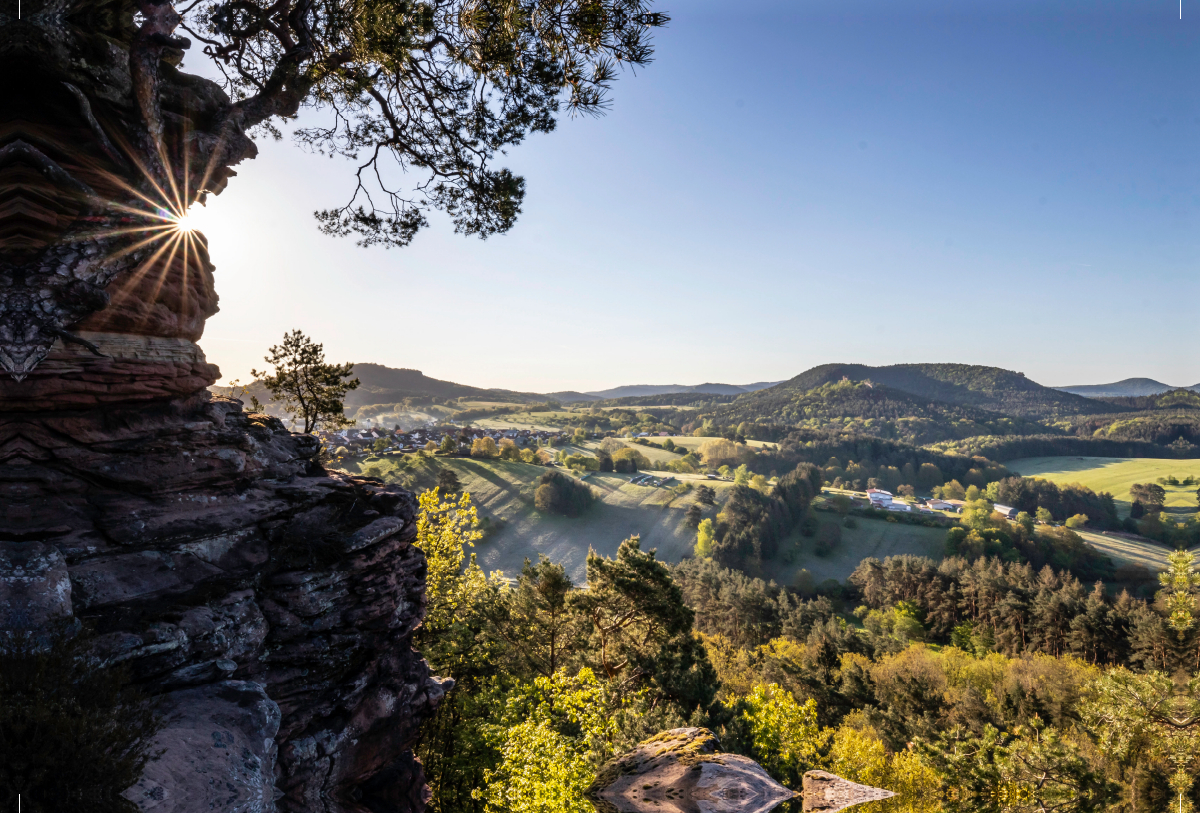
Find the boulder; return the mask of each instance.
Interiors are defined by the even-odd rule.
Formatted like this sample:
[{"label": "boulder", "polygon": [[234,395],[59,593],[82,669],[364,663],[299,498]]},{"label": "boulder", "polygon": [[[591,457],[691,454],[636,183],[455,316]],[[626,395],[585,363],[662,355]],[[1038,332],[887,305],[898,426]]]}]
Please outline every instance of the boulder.
[{"label": "boulder", "polygon": [[157,709],[164,719],[164,727],[154,739],[151,751],[160,755],[149,763],[140,781],[123,795],[145,813],[187,813],[202,810],[224,813],[275,813],[274,775],[276,759],[275,735],[280,723],[279,707],[269,698],[260,684],[241,681],[221,681],[204,686],[170,693],[161,698]]},{"label": "boulder", "polygon": [[834,813],[848,807],[866,802],[886,799],[895,795],[893,792],[851,782],[828,772],[816,770],[806,772],[803,778],[803,811],[820,811],[824,813]]},{"label": "boulder", "polygon": [[616,813],[764,813],[799,795],[772,779],[760,765],[747,757],[721,752],[718,740],[709,730],[702,728],[680,728],[663,732],[639,744],[636,749],[611,761],[601,768],[587,794],[601,811]]}]

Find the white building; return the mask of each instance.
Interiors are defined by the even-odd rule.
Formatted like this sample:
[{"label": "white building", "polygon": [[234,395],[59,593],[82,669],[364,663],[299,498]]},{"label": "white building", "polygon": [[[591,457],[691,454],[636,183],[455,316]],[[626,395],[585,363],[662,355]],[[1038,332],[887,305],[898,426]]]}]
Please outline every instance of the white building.
[{"label": "white building", "polygon": [[892,503],[893,499],[893,495],[889,492],[879,489],[868,489],[866,493],[872,506],[877,507],[886,507]]},{"label": "white building", "polygon": [[996,513],[999,513],[1007,519],[1012,520],[1016,518],[1018,511],[1013,507],[998,504],[994,504],[993,509]]}]

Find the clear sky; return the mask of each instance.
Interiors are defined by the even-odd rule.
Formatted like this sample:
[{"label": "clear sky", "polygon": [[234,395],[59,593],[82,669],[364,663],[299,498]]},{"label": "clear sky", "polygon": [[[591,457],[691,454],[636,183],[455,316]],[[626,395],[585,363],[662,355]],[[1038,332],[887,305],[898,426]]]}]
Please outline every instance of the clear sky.
[{"label": "clear sky", "polygon": [[[1200,256],[1200,2],[1168,0],[740,0],[656,2],[674,18],[656,37],[657,61],[616,83],[611,113],[600,119],[564,120],[555,134],[535,136],[509,154],[507,164],[528,179],[525,212],[511,233],[484,241],[459,236],[438,216],[407,250],[365,249],[318,233],[312,211],[341,203],[351,190],[351,165],[306,153],[289,141],[260,143],[260,152],[196,218],[211,244],[222,311],[209,321],[202,347],[228,378],[243,378],[287,329],[299,328],[324,344],[331,361],[379,362],[466,384],[531,391],[590,390],[631,383],[738,383],[785,379],[821,363],[964,362],[1008,367],[1048,385],[1099,383],[1141,375],[1184,386],[1200,382],[1198,307]],[[184,68],[199,70],[199,53]]]}]

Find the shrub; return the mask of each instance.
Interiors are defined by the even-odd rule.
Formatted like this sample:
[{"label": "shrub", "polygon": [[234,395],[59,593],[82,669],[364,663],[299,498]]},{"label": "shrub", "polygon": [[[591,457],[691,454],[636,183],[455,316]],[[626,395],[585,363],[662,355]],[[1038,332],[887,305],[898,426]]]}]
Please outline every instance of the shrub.
[{"label": "shrub", "polygon": [[597,458],[580,454],[575,454],[564,457],[563,461],[564,465],[574,470],[587,471],[597,471],[600,467],[600,462]]},{"label": "shrub", "polygon": [[551,471],[539,478],[534,501],[536,509],[541,512],[573,517],[579,516],[591,506],[595,498],[591,488],[585,484],[559,472]]},{"label": "shrub", "polygon": [[826,556],[836,548],[841,543],[841,528],[837,523],[830,522],[821,524],[820,528],[817,533],[814,548],[814,553],[819,556]]},{"label": "shrub", "polygon": [[800,532],[803,537],[812,537],[816,535],[820,526],[819,520],[814,516],[809,514],[800,522]]}]

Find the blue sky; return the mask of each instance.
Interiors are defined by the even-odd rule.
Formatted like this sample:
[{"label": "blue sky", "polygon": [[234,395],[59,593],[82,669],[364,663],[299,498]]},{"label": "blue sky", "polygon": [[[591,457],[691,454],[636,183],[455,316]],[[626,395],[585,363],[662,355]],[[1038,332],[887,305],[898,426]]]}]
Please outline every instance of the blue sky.
[{"label": "blue sky", "polygon": [[656,63],[617,82],[608,116],[563,121],[556,133],[531,138],[505,162],[528,179],[525,212],[511,233],[484,241],[458,236],[441,217],[404,250],[365,249],[318,233],[311,212],[342,202],[351,189],[351,165],[305,153],[289,141],[260,143],[260,154],[195,218],[210,241],[222,311],[210,320],[202,346],[227,377],[243,379],[285,330],[298,327],[323,343],[332,360],[382,363],[468,384],[534,391],[597,389],[627,383],[747,382],[786,379],[820,363],[962,362],[1003,366],[1050,385],[1105,382],[1143,374],[1178,386],[1200,382],[1197,319],[1200,188],[1196,151],[1200,138],[1200,2],[1158,2],[1063,2],[1059,0],[817,0],[717,2],[692,0],[656,5],[674,18],[657,36]]}]

